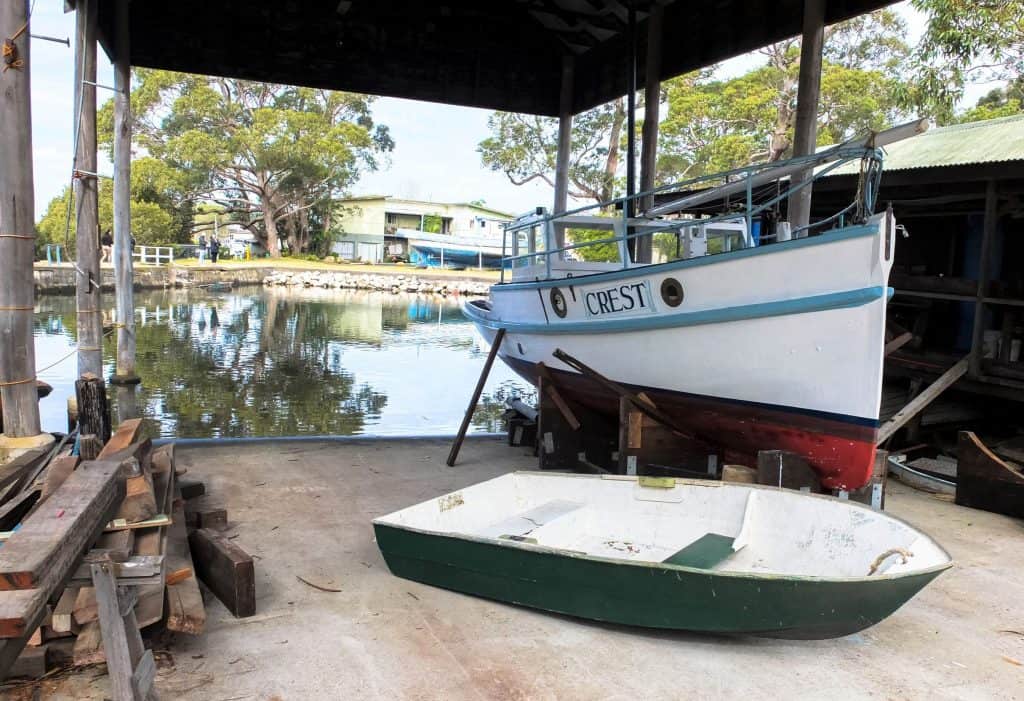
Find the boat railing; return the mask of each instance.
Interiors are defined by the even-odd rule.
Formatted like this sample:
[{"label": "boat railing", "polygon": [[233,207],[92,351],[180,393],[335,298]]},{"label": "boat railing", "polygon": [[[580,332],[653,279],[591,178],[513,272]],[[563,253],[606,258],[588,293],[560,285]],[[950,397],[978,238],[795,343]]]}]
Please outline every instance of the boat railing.
[{"label": "boat railing", "polygon": [[[501,282],[505,282],[506,270],[511,270],[516,278],[551,279],[554,266],[566,267],[579,252],[588,251],[582,263],[627,268],[650,263],[632,261],[633,240],[665,233],[676,243],[673,259],[731,251],[734,238],[741,248],[810,235],[814,231],[864,221],[875,212],[884,145],[920,133],[928,126],[920,120],[804,156],[776,162],[754,164],[661,186],[627,197],[620,197],[554,214],[540,207],[503,227]],[[843,166],[859,161],[859,182],[854,200],[830,215],[792,230],[787,222],[776,222],[776,233],[759,233],[754,225],[757,218],[778,212],[780,203]],[[590,239],[558,244],[569,230],[586,230]],[[680,192],[681,196],[667,202],[655,202],[667,192]],[[709,215],[701,212],[714,204],[724,211]],[[712,232],[719,243],[708,246],[707,232]],[[813,168],[812,177],[793,177]],[[609,231],[609,235],[593,237],[595,232]],[[689,246],[699,240],[700,246]]]}]

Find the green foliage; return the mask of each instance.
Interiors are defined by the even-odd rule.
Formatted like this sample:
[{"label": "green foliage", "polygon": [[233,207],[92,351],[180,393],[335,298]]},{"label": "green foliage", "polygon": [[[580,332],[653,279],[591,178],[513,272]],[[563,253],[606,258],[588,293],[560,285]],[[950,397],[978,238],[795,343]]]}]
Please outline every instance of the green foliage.
[{"label": "green foliage", "polygon": [[[248,226],[272,255],[279,255],[282,241],[291,249],[303,252],[322,239],[332,200],[342,194],[365,170],[373,170],[394,146],[387,127],[374,124],[370,114],[371,97],[356,94],[138,69],[132,99],[136,120],[136,143],[182,175],[178,183],[190,193],[191,199],[205,199],[215,203],[234,219]],[[319,234],[313,235],[312,226],[319,226]]]},{"label": "green foliage", "polygon": [[[667,182],[735,168],[755,161],[776,160],[790,156],[798,85],[800,48],[798,40],[789,40],[764,49],[768,63],[729,80],[716,78],[713,69],[685,75],[667,82],[663,87],[669,112],[660,125],[659,182]],[[900,81],[898,65],[910,50],[901,39],[905,28],[897,16],[888,11],[881,11],[828,28],[824,52],[818,118],[818,144],[837,143],[867,131],[891,125],[901,116],[895,88]]]},{"label": "green foliage", "polygon": [[[482,163],[493,171],[504,172],[513,184],[520,185],[536,180],[542,180],[553,187],[557,146],[558,120],[553,118],[495,111],[487,121],[491,134],[478,145]],[[625,114],[624,100],[618,100],[574,116],[570,153],[569,194],[574,198],[603,202],[613,199]]]},{"label": "green foliage", "polygon": [[995,88],[979,99],[976,105],[962,114],[955,117],[955,121],[962,123],[1015,115],[1024,112],[1024,77],[1020,77],[1005,87]]},{"label": "green foliage", "polygon": [[[659,135],[658,184],[672,182],[682,178],[733,168],[756,160],[776,160],[790,155],[797,93],[800,46],[794,38],[763,49],[766,63],[736,78],[716,78],[714,68],[665,81],[659,99],[664,100]],[[885,9],[826,29],[818,142],[829,143],[893,123],[899,115],[898,88],[903,78],[902,66],[911,51],[903,39],[907,29],[897,14]],[[622,99],[574,117],[569,176],[571,197],[598,202],[610,200],[615,193],[624,139],[625,108]],[[517,185],[539,179],[553,186],[558,124],[556,119],[496,112],[489,119],[490,136],[477,146],[485,166],[504,173]]]},{"label": "green foliage", "polygon": [[[132,233],[138,245],[166,245],[180,242],[177,237],[180,232],[172,214],[155,202],[134,199],[134,192],[130,208]],[[37,255],[42,256],[42,250],[47,243],[66,245],[69,252],[74,251],[76,244],[76,226],[73,197],[69,197],[69,188],[65,187],[62,193],[49,202],[45,213],[37,225]],[[113,205],[112,184],[109,180],[100,179],[98,201],[99,227],[100,233],[113,229]],[[67,209],[69,202],[72,210],[69,223],[67,219]],[[68,224],[70,229],[66,240],[65,234]]]},{"label": "green foliage", "polygon": [[443,218],[439,215],[433,214],[423,215],[423,231],[431,233],[441,233],[443,226]]},{"label": "green foliage", "polygon": [[915,80],[904,86],[899,96],[904,104],[936,118],[940,124],[956,121],[955,108],[968,82],[986,80],[1014,80],[1024,72],[1024,0],[912,0],[912,6],[928,16],[928,24],[909,66]]}]

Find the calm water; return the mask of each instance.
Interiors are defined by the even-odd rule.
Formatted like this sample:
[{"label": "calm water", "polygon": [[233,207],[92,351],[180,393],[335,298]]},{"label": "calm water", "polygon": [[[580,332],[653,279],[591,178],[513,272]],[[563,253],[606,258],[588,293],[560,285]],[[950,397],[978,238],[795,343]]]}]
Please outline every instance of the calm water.
[{"label": "calm water", "polygon": [[[134,402],[140,415],[157,421],[162,435],[180,437],[455,433],[486,356],[486,347],[461,312],[459,299],[358,291],[316,290],[284,291],[254,287],[222,293],[188,289],[136,294],[138,371],[144,383],[134,391],[111,388],[116,422],[119,402],[129,416]],[[73,297],[62,296],[37,299],[35,342],[38,368],[43,369],[74,350],[75,308]],[[476,431],[499,431],[504,398],[516,394],[532,400],[534,390],[498,361],[494,367],[472,425]],[[55,389],[40,405],[44,430],[66,431],[66,398],[72,395],[77,361],[74,355],[37,374]],[[113,333],[104,342],[105,377],[112,374],[115,346]],[[112,307],[113,299],[107,294],[104,305]]]}]

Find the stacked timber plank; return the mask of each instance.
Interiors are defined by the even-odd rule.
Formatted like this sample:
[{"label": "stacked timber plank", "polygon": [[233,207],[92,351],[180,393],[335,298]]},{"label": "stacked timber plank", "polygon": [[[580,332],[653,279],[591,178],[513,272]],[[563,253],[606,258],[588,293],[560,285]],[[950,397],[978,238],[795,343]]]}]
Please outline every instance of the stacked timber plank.
[{"label": "stacked timber plank", "polygon": [[94,439],[78,444],[95,452],[94,460],[84,460],[68,451],[54,455],[33,454],[0,468],[0,520],[0,679],[14,675],[41,676],[54,661],[85,665],[106,661],[100,611],[87,563],[99,558],[112,563],[154,562],[156,575],[133,587],[135,621],[139,630],[162,624],[167,630],[196,636],[204,631],[206,616],[199,576],[236,616],[253,615],[255,607],[253,560],[218,532],[227,526],[227,512],[205,495],[202,483],[178,479],[173,443],[155,448],[143,434],[143,421],[136,419],[124,421],[102,446]]}]

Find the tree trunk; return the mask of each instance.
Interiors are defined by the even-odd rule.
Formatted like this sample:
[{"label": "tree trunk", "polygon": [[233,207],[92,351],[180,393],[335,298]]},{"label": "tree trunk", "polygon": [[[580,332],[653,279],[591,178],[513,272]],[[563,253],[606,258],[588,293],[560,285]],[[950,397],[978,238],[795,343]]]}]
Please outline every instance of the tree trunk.
[{"label": "tree trunk", "polygon": [[626,117],[623,99],[619,99],[616,104],[613,123],[610,131],[607,157],[604,172],[604,181],[602,185],[601,200],[606,202],[612,198],[614,189],[614,183],[619,161],[620,144],[622,127]]},{"label": "tree trunk", "polygon": [[281,252],[277,224],[274,218],[274,207],[269,198],[261,197],[261,207],[263,215],[266,234],[266,249],[271,258],[281,258]]}]

